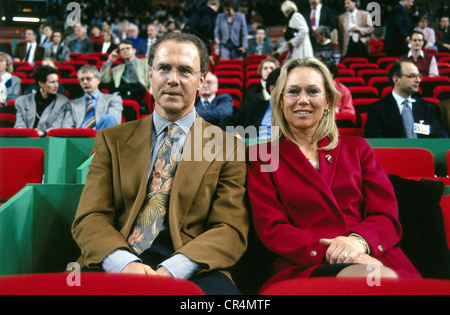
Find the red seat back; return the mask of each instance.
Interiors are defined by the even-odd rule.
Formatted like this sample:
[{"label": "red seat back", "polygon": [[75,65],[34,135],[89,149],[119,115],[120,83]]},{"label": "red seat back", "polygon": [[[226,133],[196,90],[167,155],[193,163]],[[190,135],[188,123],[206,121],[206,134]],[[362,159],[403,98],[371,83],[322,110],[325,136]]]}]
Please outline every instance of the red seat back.
[{"label": "red seat back", "polygon": [[435,177],[434,158],[432,154],[429,150],[418,148],[374,148],[375,155],[382,165],[387,175],[388,174],[394,174],[403,177]]},{"label": "red seat back", "polygon": [[17,147],[2,147],[0,150],[0,200],[5,201],[9,199],[22,189],[29,183],[42,183],[42,179],[44,172],[44,159],[45,151],[41,148],[25,147],[27,148]]},{"label": "red seat back", "polygon": [[35,274],[8,276],[0,277],[0,294],[5,295],[114,295],[204,295],[203,291],[196,285],[192,282],[186,280],[168,277],[141,275],[86,272],[77,274],[73,273],[59,273]]},{"label": "red seat back", "polygon": [[90,137],[94,138],[95,137],[97,132],[95,129],[89,128],[54,128],[56,129],[52,129],[47,133],[47,137]]}]

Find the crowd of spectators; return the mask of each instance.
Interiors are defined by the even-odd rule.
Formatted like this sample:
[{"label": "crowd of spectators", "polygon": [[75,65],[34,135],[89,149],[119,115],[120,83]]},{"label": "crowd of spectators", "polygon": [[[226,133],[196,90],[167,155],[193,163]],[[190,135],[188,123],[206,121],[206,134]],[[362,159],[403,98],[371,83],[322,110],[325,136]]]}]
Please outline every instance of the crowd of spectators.
[{"label": "crowd of spectators", "polygon": [[[280,60],[283,53],[286,60],[298,57],[314,57],[322,61],[337,64],[346,57],[368,56],[370,52],[370,39],[376,37],[389,37],[393,29],[399,30],[391,21],[398,20],[396,16],[399,4],[407,9],[408,23],[420,35],[415,45],[408,34],[406,41],[410,50],[398,55],[422,63],[419,67],[423,75],[435,76],[439,75],[435,59],[427,55],[423,49],[434,49],[440,52],[448,52],[450,47],[450,35],[447,14],[447,1],[443,2],[437,14],[431,15],[428,7],[413,6],[413,0],[404,0],[382,5],[381,19],[382,25],[371,25],[365,1],[351,1],[312,0],[296,2],[284,1],[282,6],[276,1],[237,1],[229,0],[181,1],[177,4],[155,4],[150,1],[133,0],[129,2],[110,0],[80,1],[81,13],[81,22],[72,27],[66,24],[66,1],[51,0],[49,4],[47,21],[41,24],[39,31],[30,29],[25,32],[25,41],[18,44],[12,56],[12,61],[28,61],[31,65],[48,57],[61,64],[70,59],[70,53],[81,53],[85,55],[94,52],[107,54],[108,58],[100,70],[102,86],[109,84],[111,93],[116,92],[123,97],[127,97],[125,90],[130,90],[141,99],[150,88],[147,76],[143,71],[153,43],[164,33],[176,31],[194,33],[206,43],[213,62],[219,59],[244,59],[246,55],[263,54]],[[284,33],[270,39],[268,28],[275,22],[285,28]],[[123,65],[117,66],[118,58],[123,61]],[[385,50],[389,57],[391,51]],[[147,107],[141,104],[141,109]]]}]

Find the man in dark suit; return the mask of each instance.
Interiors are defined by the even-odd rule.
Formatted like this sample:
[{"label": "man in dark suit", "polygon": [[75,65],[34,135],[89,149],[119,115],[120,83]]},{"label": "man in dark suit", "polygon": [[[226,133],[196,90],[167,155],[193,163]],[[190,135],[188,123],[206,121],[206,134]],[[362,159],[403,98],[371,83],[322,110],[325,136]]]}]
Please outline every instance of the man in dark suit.
[{"label": "man in dark suit", "polygon": [[37,37],[38,35],[36,30],[31,29],[27,29],[25,33],[25,37],[26,43],[20,43],[17,45],[13,55],[13,59],[15,62],[26,61],[31,65],[38,61],[42,60],[44,55],[44,48],[37,43]]},{"label": "man in dark suit", "polygon": [[315,32],[319,26],[327,26],[330,32],[337,28],[337,19],[335,15],[331,9],[326,5],[322,3],[322,0],[309,0],[309,5],[302,13],[309,27],[310,31],[310,39],[314,48],[317,44],[315,37]]},{"label": "man in dark suit", "polygon": [[410,35],[413,29],[413,24],[409,16],[408,11],[413,5],[414,0],[402,0],[393,8],[391,12],[387,23],[386,34],[384,41],[384,45],[383,50],[389,56],[398,57],[408,52],[408,44],[410,39]]},{"label": "man in dark suit", "polygon": [[[221,128],[226,131],[231,133],[240,138],[252,138],[267,139],[271,137],[271,123],[272,119],[271,100],[270,98],[267,100],[251,100],[243,104],[242,108],[232,116],[224,120],[221,125]],[[269,95],[272,93],[280,74],[280,68],[275,68],[268,76],[266,82],[266,90]],[[239,130],[235,128],[239,126],[242,126],[244,130]],[[253,130],[247,128],[252,126],[256,128]],[[234,131],[230,130],[234,127]]]},{"label": "man in dark suit", "polygon": [[216,21],[217,16],[217,12],[220,6],[220,0],[208,0],[203,2],[198,5],[198,9],[192,14],[182,32],[190,33],[196,35],[203,40],[208,50],[209,55],[213,54],[211,45],[214,44],[214,32]]},{"label": "man in dark suit", "polygon": [[215,75],[208,71],[205,82],[203,86],[199,92],[199,99],[198,97],[195,104],[195,108],[199,116],[210,123],[215,125],[219,125],[223,120],[233,114],[233,101],[232,97],[228,94],[223,94],[217,95],[216,93],[218,90],[218,79]]},{"label": "man in dark suit", "polygon": [[152,23],[147,25],[147,35],[148,35],[147,39],[142,39],[138,44],[136,50],[136,55],[139,56],[144,56],[148,57],[150,53],[151,46],[156,42],[159,30],[158,26]]},{"label": "man in dark suit", "polygon": [[441,127],[436,115],[436,108],[435,104],[411,95],[418,92],[419,85],[422,77],[417,67],[409,60],[399,60],[393,65],[389,71],[389,79],[393,87],[393,91],[383,98],[373,103],[369,106],[367,120],[365,127],[365,136],[368,138],[448,138],[448,133]]}]

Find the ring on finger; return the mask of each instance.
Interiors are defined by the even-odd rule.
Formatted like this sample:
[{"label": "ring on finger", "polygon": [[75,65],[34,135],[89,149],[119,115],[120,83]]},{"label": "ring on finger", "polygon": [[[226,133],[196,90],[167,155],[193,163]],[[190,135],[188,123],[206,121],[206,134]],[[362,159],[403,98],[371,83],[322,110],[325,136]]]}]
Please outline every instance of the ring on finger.
[{"label": "ring on finger", "polygon": [[345,258],[347,258],[348,254],[347,252],[343,251],[342,250],[341,255]]}]

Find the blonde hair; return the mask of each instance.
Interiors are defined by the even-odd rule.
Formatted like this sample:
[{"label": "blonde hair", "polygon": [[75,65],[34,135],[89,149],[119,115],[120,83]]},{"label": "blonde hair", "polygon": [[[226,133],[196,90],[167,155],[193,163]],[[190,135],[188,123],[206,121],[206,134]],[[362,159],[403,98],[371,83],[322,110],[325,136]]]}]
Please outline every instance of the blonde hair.
[{"label": "blonde hair", "polygon": [[[320,120],[318,128],[314,134],[313,139],[316,149],[328,151],[333,149],[337,146],[339,137],[336,123],[334,118],[334,114],[337,102],[340,100],[341,95],[335,87],[332,75],[326,66],[321,62],[314,58],[298,58],[286,62],[281,69],[281,72],[272,95],[272,125],[279,127],[280,132],[277,139],[271,139],[273,141],[283,137],[287,138],[293,142],[296,143],[288,127],[287,122],[284,116],[282,107],[283,103],[283,94],[288,75],[290,71],[296,68],[312,68],[317,70],[322,74],[324,81],[324,85],[326,94],[329,104],[328,114],[324,114],[323,118]],[[319,142],[325,137],[329,137],[330,143],[326,146],[320,149],[318,146]]]},{"label": "blonde hair", "polygon": [[13,64],[11,57],[9,54],[2,52],[0,52],[0,59],[2,59],[2,58],[6,60],[6,72],[10,73],[14,71]]},{"label": "blonde hair", "polygon": [[298,8],[296,4],[294,2],[290,1],[284,1],[281,6],[281,11],[285,14],[287,14],[293,12],[298,12]]}]

